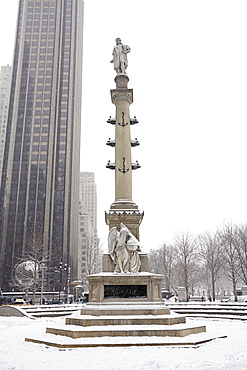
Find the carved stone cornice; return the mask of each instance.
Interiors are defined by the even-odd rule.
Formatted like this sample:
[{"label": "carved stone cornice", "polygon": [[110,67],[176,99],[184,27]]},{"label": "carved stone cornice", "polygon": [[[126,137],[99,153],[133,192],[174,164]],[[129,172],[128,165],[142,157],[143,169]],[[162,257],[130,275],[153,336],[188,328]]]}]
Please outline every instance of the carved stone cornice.
[{"label": "carved stone cornice", "polygon": [[111,90],[111,99],[113,104],[117,104],[115,103],[119,100],[126,100],[130,105],[133,101],[133,89],[122,89],[124,90],[117,89],[113,89],[115,90]]},{"label": "carved stone cornice", "polygon": [[114,227],[116,227],[119,231],[121,223],[123,223],[139,241],[139,228],[141,223],[144,216],[144,212],[140,213],[139,210],[110,210],[109,213],[105,212],[105,221],[108,226],[109,224],[109,230],[110,230]]}]

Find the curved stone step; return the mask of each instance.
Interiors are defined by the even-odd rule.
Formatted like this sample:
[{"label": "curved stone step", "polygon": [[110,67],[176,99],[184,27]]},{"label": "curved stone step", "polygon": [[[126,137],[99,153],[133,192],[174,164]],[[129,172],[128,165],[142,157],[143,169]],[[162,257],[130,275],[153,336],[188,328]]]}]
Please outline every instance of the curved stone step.
[{"label": "curved stone step", "polygon": [[79,328],[75,327],[71,327],[67,329],[61,328],[47,328],[46,333],[65,336],[76,339],[76,338],[101,337],[110,337],[145,336],[156,336],[163,337],[167,336],[172,337],[183,337],[188,335],[201,333],[207,331],[205,326],[190,327],[192,326],[187,326],[183,325],[177,325],[177,327],[167,327],[151,326],[145,325],[141,327],[135,326],[117,326],[109,328],[105,327],[98,327],[93,329],[90,327],[85,327],[83,330]]},{"label": "curved stone step", "polygon": [[126,305],[121,307],[105,306],[100,305],[90,306],[88,305],[81,309],[81,315],[106,316],[111,316],[118,315],[116,316],[127,315],[169,315],[170,313],[170,308],[163,306],[154,307],[146,306],[148,307],[138,306],[132,306]]},{"label": "curved stone step", "polygon": [[187,322],[185,316],[178,316],[180,315],[173,316],[169,315],[168,317],[160,316],[154,316],[148,315],[147,317],[139,316],[135,316],[107,317],[96,317],[76,318],[72,317],[66,318],[66,325],[74,325],[86,327],[89,326],[97,326],[118,325],[173,325]]}]

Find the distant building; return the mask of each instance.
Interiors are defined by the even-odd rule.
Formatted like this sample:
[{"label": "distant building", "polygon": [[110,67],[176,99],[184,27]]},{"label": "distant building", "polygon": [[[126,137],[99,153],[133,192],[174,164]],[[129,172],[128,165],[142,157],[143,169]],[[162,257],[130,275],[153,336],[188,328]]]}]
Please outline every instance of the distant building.
[{"label": "distant building", "polygon": [[[12,271],[19,258],[25,258],[28,240],[37,235],[42,237],[42,246],[44,253],[48,258],[48,268],[53,269],[61,262],[71,266],[71,279],[77,279],[78,239],[78,220],[80,137],[82,69],[83,0],[46,0],[32,1],[20,0],[18,14],[10,99],[0,197],[0,285],[3,290],[11,288]],[[66,276],[63,276],[61,284],[65,285]]]},{"label": "distant building", "polygon": [[0,187],[1,185],[2,168],[3,160],[5,143],[6,131],[7,121],[8,111],[9,99],[11,82],[12,68],[12,67],[8,65],[6,66],[1,66],[0,77]]},{"label": "distant building", "polygon": [[97,233],[97,189],[93,172],[80,172],[80,183],[79,187],[80,205],[79,228],[79,248],[81,255],[81,278],[84,278],[86,275],[98,272],[99,268],[99,241]]},{"label": "distant building", "polygon": [[95,183],[95,176],[93,172],[80,172],[79,196],[81,201],[83,201],[85,209],[89,215],[90,217],[91,224],[93,228],[93,229],[97,231],[97,187]]}]

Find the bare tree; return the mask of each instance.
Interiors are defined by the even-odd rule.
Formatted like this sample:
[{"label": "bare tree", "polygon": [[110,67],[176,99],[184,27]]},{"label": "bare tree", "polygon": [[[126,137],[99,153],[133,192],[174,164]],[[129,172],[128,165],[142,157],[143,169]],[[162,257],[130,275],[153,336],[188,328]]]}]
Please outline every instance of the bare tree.
[{"label": "bare tree", "polygon": [[95,274],[96,273],[100,272],[102,256],[102,248],[100,248],[99,244],[99,240],[93,237],[87,239],[86,258],[86,271],[87,275]]},{"label": "bare tree", "polygon": [[224,225],[223,226],[219,231],[220,238],[225,258],[225,273],[227,277],[229,277],[232,283],[233,291],[235,298],[236,303],[238,301],[237,294],[237,283],[238,271],[237,273],[238,265],[238,261],[237,257],[238,257],[236,245],[237,245],[237,241],[236,234],[237,230],[236,226],[231,223],[228,223]]},{"label": "bare tree", "polygon": [[247,224],[243,225],[237,226],[236,231],[236,239],[237,261],[238,266],[237,273],[239,273],[240,278],[243,280],[245,285],[247,285]]},{"label": "bare tree", "polygon": [[160,258],[160,248],[156,248],[158,249],[151,249],[148,254],[148,258],[149,266],[150,271],[154,273],[162,273],[162,264]]},{"label": "bare tree", "polygon": [[162,246],[157,249],[154,249],[150,250],[149,257],[149,262],[150,270],[154,272],[155,273],[159,273],[164,275],[165,285],[165,287],[169,292],[172,286],[173,288],[173,282],[175,258],[175,251],[173,246],[171,245],[167,245],[165,242]]},{"label": "bare tree", "polygon": [[169,245],[165,243],[159,248],[150,250],[148,255],[150,270],[155,273],[159,273],[165,275],[165,285],[168,290],[171,286],[175,292],[176,290],[175,286],[182,285],[186,288],[186,298],[189,299],[189,290],[193,293],[197,287],[208,288],[208,292],[214,301],[216,298],[216,286],[217,282],[224,281],[224,285],[230,283],[232,284],[235,300],[237,300],[237,281],[242,280],[247,286],[247,224],[238,226],[229,223],[224,225],[214,233],[205,232],[195,238],[187,232],[183,232],[175,235],[173,243]]},{"label": "bare tree", "polygon": [[189,301],[189,288],[194,280],[196,255],[197,245],[196,245],[194,237],[187,232],[185,233],[184,232],[175,235],[174,241],[174,245],[176,253],[176,259],[177,271],[179,274],[180,281],[186,289],[186,300]]},{"label": "bare tree", "polygon": [[46,257],[44,256],[43,245],[43,235],[38,233],[35,233],[28,237],[26,246],[25,251],[25,258],[32,260],[34,265],[33,278],[32,293],[33,291],[32,303],[35,304],[35,296],[37,289],[38,288],[40,284],[39,273],[40,264],[46,260]]},{"label": "bare tree", "polygon": [[[39,272],[40,272],[41,264],[43,269],[45,268],[44,263],[47,259],[43,251],[43,238],[42,234],[36,233],[28,237],[25,250],[22,254],[18,259],[19,261],[16,265],[13,272],[13,280],[14,284],[20,288],[25,289],[27,296],[28,289],[31,289],[33,294],[32,301],[35,305],[35,295],[37,290],[43,282],[43,276],[44,269],[42,272],[42,279],[40,279]],[[43,291],[43,286],[41,286],[41,290]]]},{"label": "bare tree", "polygon": [[171,245],[166,245],[165,242],[161,248],[161,252],[163,264],[163,273],[165,277],[165,286],[168,291],[172,290],[171,289],[171,286],[173,286],[174,266],[175,262],[175,251],[173,246]]},{"label": "bare tree", "polygon": [[209,277],[210,283],[211,281],[212,297],[213,301],[215,301],[215,287],[216,283],[222,273],[224,262],[222,245],[220,242],[219,233],[212,234],[208,232],[203,233],[198,236],[197,240],[199,247],[199,253],[204,267]]}]

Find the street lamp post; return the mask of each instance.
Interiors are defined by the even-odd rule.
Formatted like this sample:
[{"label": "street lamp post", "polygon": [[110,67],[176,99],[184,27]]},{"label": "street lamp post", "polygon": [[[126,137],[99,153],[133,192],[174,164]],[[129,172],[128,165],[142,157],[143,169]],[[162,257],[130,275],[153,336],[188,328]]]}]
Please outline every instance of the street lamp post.
[{"label": "street lamp post", "polygon": [[67,263],[63,264],[61,261],[59,264],[59,268],[55,267],[55,272],[59,272],[60,274],[60,279],[59,296],[59,304],[60,302],[60,296],[62,289],[63,271],[67,272],[66,273],[66,301],[68,304],[69,300],[69,292],[70,274],[70,267],[68,267]]},{"label": "street lamp post", "polygon": [[60,280],[58,281],[60,282],[59,287],[59,303],[60,305],[60,301],[61,297],[60,297],[62,289],[62,283],[63,269],[63,265],[61,261],[59,264],[59,265]]},{"label": "street lamp post", "polygon": [[41,306],[43,302],[43,295],[44,279],[44,271],[46,268],[45,263],[43,262],[40,263],[41,277],[41,295],[40,302]]},{"label": "street lamp post", "polygon": [[67,276],[66,283],[67,287],[66,285],[67,292],[66,290],[67,296],[66,302],[68,305],[69,301],[69,295],[70,291],[69,287],[70,281],[70,272],[71,268],[69,266],[66,271],[67,271]]}]

